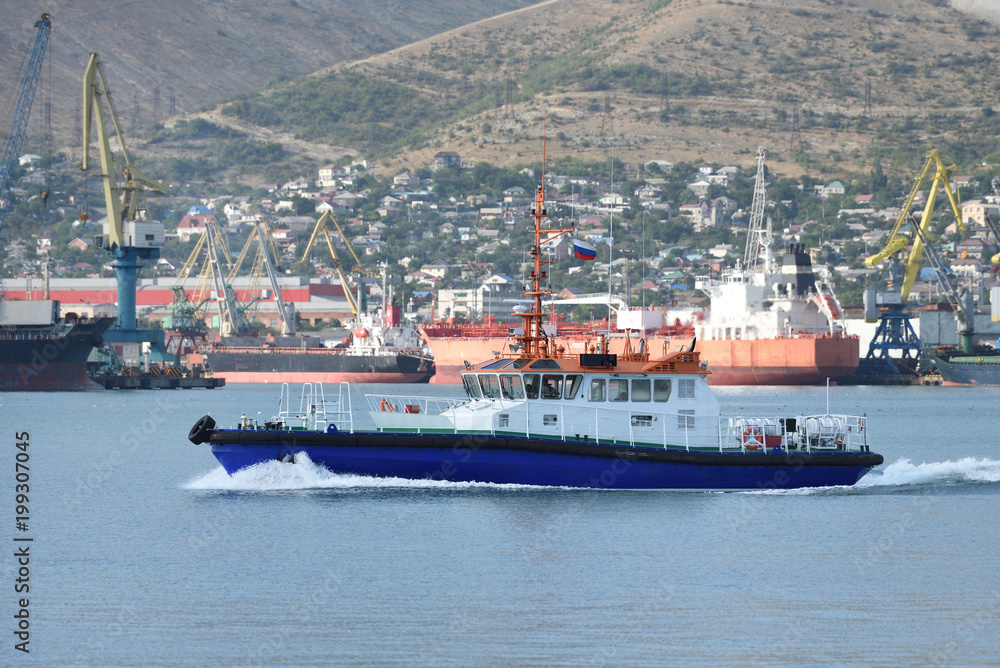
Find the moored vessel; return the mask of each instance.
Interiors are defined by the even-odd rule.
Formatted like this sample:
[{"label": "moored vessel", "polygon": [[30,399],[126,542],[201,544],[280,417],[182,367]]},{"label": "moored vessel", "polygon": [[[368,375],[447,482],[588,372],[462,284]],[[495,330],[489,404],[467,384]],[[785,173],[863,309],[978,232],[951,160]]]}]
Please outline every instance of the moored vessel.
[{"label": "moored vessel", "polygon": [[398,309],[390,306],[374,314],[361,316],[351,322],[352,330],[346,340],[325,340],[318,337],[301,335],[293,337],[272,336],[262,339],[255,337],[229,337],[201,348],[200,354],[215,376],[237,383],[316,383],[354,382],[359,383],[427,383],[434,374],[434,362],[415,329],[400,322]]},{"label": "moored vessel", "polygon": [[95,347],[102,345],[104,333],[116,322],[114,318],[85,318],[69,312],[62,316],[59,302],[51,300],[18,301],[0,300],[0,391],[75,391],[104,389],[88,377],[86,368],[87,358]]},{"label": "moored vessel", "polygon": [[953,350],[944,350],[940,349],[926,355],[941,377],[942,384],[948,386],[1000,386],[1000,356],[995,349],[987,351],[977,350],[967,354],[963,354]]},{"label": "moored vessel", "polygon": [[435,373],[434,362],[415,327],[402,322],[400,309],[391,302],[390,294],[383,274],[383,305],[372,312],[360,312],[349,322],[350,334],[342,339],[333,340],[307,335],[255,337],[225,337],[219,342],[204,345],[199,350],[201,357],[212,370],[214,376],[223,378],[230,382],[254,383],[285,382],[312,383],[427,383]]},{"label": "moored vessel", "polygon": [[884,460],[870,450],[865,417],[844,415],[752,416],[723,417],[707,381],[712,372],[694,349],[652,357],[643,341],[635,350],[627,338],[621,354],[612,353],[604,336],[579,353],[570,353],[543,329],[542,297],[549,295],[541,251],[542,242],[573,230],[544,228],[544,189],[539,186],[532,215],[535,219],[531,289],[525,292],[535,305],[521,312],[525,324],[514,348],[467,368],[461,375],[465,396],[451,400],[369,394],[367,411],[375,426],[371,431],[355,430],[349,385],[341,384],[336,402],[329,406],[320,386],[303,387],[298,410],[293,413],[287,387],[283,387],[283,408],[276,417],[261,424],[245,417],[232,429],[219,429],[209,415],[199,419],[188,435],[193,443],[210,443],[214,454],[228,474],[267,461],[291,461],[302,455],[334,472],[384,477],[533,485],[628,489],[733,490],[851,485]]}]

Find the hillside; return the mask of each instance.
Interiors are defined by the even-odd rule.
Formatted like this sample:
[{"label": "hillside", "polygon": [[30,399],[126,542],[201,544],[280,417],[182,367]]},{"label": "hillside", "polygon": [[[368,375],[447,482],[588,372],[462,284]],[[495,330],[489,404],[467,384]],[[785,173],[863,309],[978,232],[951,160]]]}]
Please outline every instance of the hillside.
[{"label": "hillside", "polygon": [[23,71],[20,65],[34,34],[33,25],[43,11],[51,13],[53,26],[39,100],[46,98],[52,101],[52,119],[57,144],[77,145],[81,81],[89,52],[98,51],[105,63],[121,113],[128,124],[143,123],[194,110],[239,93],[256,90],[277,79],[300,76],[348,59],[364,57],[419,40],[480,18],[530,4],[530,0],[422,0],[404,3],[392,0],[358,3],[345,0],[174,0],[170,2],[97,0],[81,3],[68,0],[0,2],[0,95],[15,96]]},{"label": "hillside", "polygon": [[[427,165],[437,150],[457,150],[465,160],[508,164],[535,160],[544,111],[548,115],[549,152],[589,159],[605,157],[614,143],[616,155],[629,162],[657,159],[749,164],[757,145],[767,145],[772,166],[787,173],[833,173],[866,169],[879,154],[889,170],[913,171],[930,145],[942,146],[958,163],[1000,159],[998,119],[993,110],[1000,87],[995,56],[998,34],[995,25],[950,6],[943,0],[550,0],[515,13],[487,19],[363,61],[347,63],[246,95],[208,115],[213,121],[262,132],[292,132],[297,137],[336,158],[345,148],[380,158],[386,170]],[[981,9],[978,2],[957,3],[969,11]]]}]

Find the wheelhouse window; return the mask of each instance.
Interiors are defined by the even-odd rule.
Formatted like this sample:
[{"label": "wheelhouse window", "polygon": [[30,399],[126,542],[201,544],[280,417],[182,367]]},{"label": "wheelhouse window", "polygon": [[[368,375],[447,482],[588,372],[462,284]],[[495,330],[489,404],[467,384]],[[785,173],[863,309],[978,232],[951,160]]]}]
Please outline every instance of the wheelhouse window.
[{"label": "wheelhouse window", "polygon": [[631,389],[633,402],[646,402],[650,401],[650,379],[633,379]]},{"label": "wheelhouse window", "polygon": [[628,380],[624,379],[612,379],[608,381],[608,393],[609,401],[618,402],[628,402]]},{"label": "wheelhouse window", "polygon": [[591,380],[588,391],[588,401],[593,402],[602,402],[606,400],[606,394],[605,379],[596,378]]},{"label": "wheelhouse window", "polygon": [[671,392],[671,379],[653,379],[653,399],[657,402],[666,402],[669,400]]},{"label": "wheelhouse window", "polygon": [[492,399],[497,399],[501,398],[499,381],[497,375],[493,374],[480,374],[479,378],[484,397]]},{"label": "wheelhouse window", "polygon": [[482,395],[476,375],[462,375],[463,384],[468,396],[473,399],[478,399],[482,398]]},{"label": "wheelhouse window", "polygon": [[564,399],[574,399],[579,391],[584,377],[580,374],[568,374],[566,377]]},{"label": "wheelhouse window", "polygon": [[544,374],[542,378],[541,395],[543,399],[558,399],[562,397],[563,381],[563,376],[554,374]]},{"label": "wheelhouse window", "polygon": [[678,398],[683,399],[695,399],[695,383],[694,379],[678,379]]},{"label": "wheelhouse window", "polygon": [[685,429],[687,430],[695,428],[695,410],[678,410],[678,429]]},{"label": "wheelhouse window", "polygon": [[511,399],[524,399],[524,389],[520,375],[514,374],[502,374],[500,377],[500,386],[504,398]]},{"label": "wheelhouse window", "polygon": [[540,378],[539,374],[524,374],[524,382],[527,399],[538,399],[539,395],[540,382]]}]

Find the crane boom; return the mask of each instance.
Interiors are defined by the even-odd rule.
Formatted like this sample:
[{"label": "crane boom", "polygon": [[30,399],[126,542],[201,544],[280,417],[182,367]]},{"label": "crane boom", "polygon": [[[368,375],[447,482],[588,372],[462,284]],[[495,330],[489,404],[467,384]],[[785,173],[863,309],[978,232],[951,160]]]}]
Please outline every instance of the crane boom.
[{"label": "crane boom", "polygon": [[[928,154],[921,173],[916,180],[908,198],[883,250],[865,260],[865,264],[870,267],[876,266],[894,254],[903,250],[912,243],[912,248],[905,261],[905,270],[900,292],[903,305],[907,302],[910,292],[921,267],[930,225],[939,189],[943,189],[947,196],[959,230],[964,231],[958,196],[951,186],[950,177],[957,169],[956,165],[945,165],[937,149],[932,149]],[[910,211],[914,201],[928,179],[931,179],[922,218],[918,221]],[[901,230],[907,222],[914,229],[911,236]]]},{"label": "crane boom", "polygon": [[262,221],[258,220],[255,223],[260,243],[260,251],[263,257],[266,268],[274,293],[274,297],[277,304],[280,318],[282,325],[281,334],[286,337],[295,333],[295,322],[288,312],[282,296],[281,291],[276,272],[266,240],[269,237]]},{"label": "crane boom", "polygon": [[[2,158],[0,162],[0,200],[5,198],[13,182],[13,177],[27,131],[27,125],[51,28],[50,14],[43,12],[39,21],[34,24],[37,30],[32,44],[30,57],[21,86]],[[0,207],[0,230],[2,227],[8,207]]]},{"label": "crane boom", "polygon": [[[316,223],[312,234],[301,259],[302,264],[307,262],[312,249],[320,234],[325,239],[349,306],[354,316],[359,316],[360,309],[351,292],[351,288],[345,273],[339,256],[336,251],[324,222],[329,218],[333,221],[355,259],[358,263],[355,268],[361,267],[359,258],[350,247],[350,243],[336,220],[329,211],[325,211]],[[359,273],[369,275],[362,268]]]},{"label": "crane boom", "polygon": [[[108,212],[107,247],[112,250],[118,247],[133,246],[133,239],[126,239],[128,222],[141,219],[145,212],[144,191],[148,190],[160,194],[166,194],[167,188],[161,183],[147,176],[134,167],[124,139],[124,134],[110,97],[110,90],[97,53],[91,53],[85,72],[83,94],[83,147],[81,170],[89,170],[89,147],[91,139],[91,127],[95,119],[105,198]],[[102,98],[106,99],[123,161],[118,161],[112,153]]]}]

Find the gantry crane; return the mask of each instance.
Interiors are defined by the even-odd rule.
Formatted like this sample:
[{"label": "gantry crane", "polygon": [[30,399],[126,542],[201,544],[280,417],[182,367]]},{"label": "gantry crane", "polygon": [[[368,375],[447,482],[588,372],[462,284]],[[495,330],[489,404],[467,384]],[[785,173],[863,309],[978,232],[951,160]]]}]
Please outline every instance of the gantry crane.
[{"label": "gantry crane", "polygon": [[[43,59],[51,29],[50,14],[43,12],[40,19],[34,25],[36,32],[30,51],[30,55],[14,111],[2,158],[0,158],[0,200],[7,199],[18,165],[21,149],[27,133],[27,127],[36,88],[41,72]],[[8,206],[0,206],[0,230],[3,226]]]},{"label": "gantry crane", "polygon": [[277,277],[276,271],[268,241],[274,238],[267,231],[265,223],[257,219],[255,226],[259,240],[259,255],[263,260],[269,279],[271,283],[281,322],[281,335],[288,336],[295,334],[295,318],[286,306],[282,297],[280,286]]},{"label": "gantry crane", "polygon": [[[164,242],[163,223],[148,220],[145,199],[146,191],[166,195],[166,186],[142,173],[133,165],[111,97],[102,65],[96,53],[91,53],[85,73],[83,89],[83,149],[81,170],[89,170],[89,148],[92,124],[96,121],[97,140],[107,213],[107,221],[97,245],[105,247],[115,258],[113,265],[117,277],[118,297],[118,319],[115,328],[127,339],[136,337],[136,310],[135,303],[137,275],[144,259],[157,259]],[[106,101],[119,146],[119,157],[113,155],[106,126],[104,106]]]},{"label": "gantry crane", "polygon": [[323,213],[316,223],[312,234],[301,259],[301,263],[307,262],[311,251],[318,238],[322,236],[325,240],[352,314],[356,317],[364,310],[364,290],[363,285],[359,291],[359,299],[355,300],[341,261],[333,243],[326,225],[327,220],[332,221],[356,263],[352,270],[365,276],[369,275],[351,246],[350,242],[334,216],[328,210]]},{"label": "gantry crane", "polygon": [[[910,322],[912,316],[907,307],[910,292],[923,263],[925,252],[945,295],[952,304],[959,319],[959,337],[962,347],[971,350],[972,322],[971,306],[960,295],[948,277],[944,265],[928,237],[939,190],[945,191],[959,231],[965,233],[958,193],[952,188],[951,179],[957,168],[954,164],[946,165],[936,148],[927,153],[924,165],[882,250],[864,261],[870,267],[886,264],[889,290],[882,291],[871,289],[865,291],[865,321],[879,323],[866,356],[860,363],[858,375],[901,376],[900,364],[906,366],[905,372],[914,372],[922,345]],[[917,195],[926,186],[928,190],[923,212],[919,221],[911,210]],[[893,350],[900,353],[895,363],[890,354]]]}]

